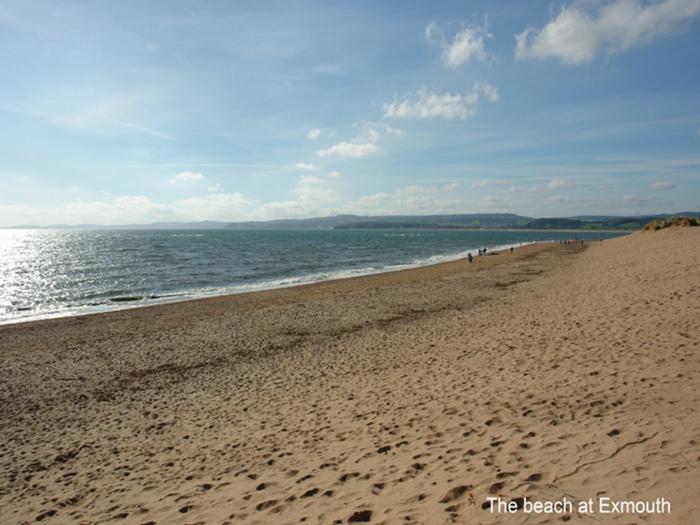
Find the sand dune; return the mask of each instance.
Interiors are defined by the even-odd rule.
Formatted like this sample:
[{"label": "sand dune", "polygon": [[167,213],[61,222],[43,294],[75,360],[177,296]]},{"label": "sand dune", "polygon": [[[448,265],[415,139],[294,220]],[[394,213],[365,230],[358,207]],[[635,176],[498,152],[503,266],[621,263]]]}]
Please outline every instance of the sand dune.
[{"label": "sand dune", "polygon": [[[546,245],[477,260],[296,288],[0,328],[0,523],[403,523],[695,523],[700,517],[700,228],[638,233],[582,248]],[[566,497],[575,502],[603,496],[618,500],[670,500],[671,514],[493,514],[483,507],[490,496],[554,501]]]}]

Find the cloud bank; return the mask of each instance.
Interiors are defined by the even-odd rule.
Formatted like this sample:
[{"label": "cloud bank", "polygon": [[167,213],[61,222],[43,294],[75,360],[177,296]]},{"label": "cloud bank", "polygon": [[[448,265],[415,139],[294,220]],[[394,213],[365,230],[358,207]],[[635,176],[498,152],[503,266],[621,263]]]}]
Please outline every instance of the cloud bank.
[{"label": "cloud bank", "polygon": [[647,42],[680,29],[688,19],[700,13],[700,0],[665,0],[653,3],[646,3],[635,0],[617,0],[603,5],[595,12],[586,12],[579,3],[563,7],[557,16],[540,29],[529,27],[516,36],[515,57],[520,60],[553,58],[561,60],[564,64],[579,64],[591,62],[600,52],[616,53]]}]

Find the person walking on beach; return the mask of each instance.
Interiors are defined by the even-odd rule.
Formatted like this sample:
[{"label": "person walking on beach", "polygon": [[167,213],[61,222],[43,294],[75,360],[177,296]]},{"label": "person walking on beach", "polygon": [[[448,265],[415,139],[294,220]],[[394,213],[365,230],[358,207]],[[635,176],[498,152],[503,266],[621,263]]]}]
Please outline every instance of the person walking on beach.
[{"label": "person walking on beach", "polygon": [[468,259],[469,263],[472,263],[473,261],[473,257],[470,251],[468,254]]},{"label": "person walking on beach", "polygon": [[514,249],[511,245],[510,250],[511,256],[513,253]]}]

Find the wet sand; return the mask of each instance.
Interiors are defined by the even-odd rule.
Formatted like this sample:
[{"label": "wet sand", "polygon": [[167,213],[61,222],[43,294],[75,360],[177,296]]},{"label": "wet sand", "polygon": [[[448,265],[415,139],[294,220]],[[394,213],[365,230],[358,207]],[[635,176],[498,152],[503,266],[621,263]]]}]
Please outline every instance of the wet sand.
[{"label": "wet sand", "polygon": [[[537,245],[503,254],[409,270],[279,290],[0,327],[0,523],[409,523],[694,523],[700,515],[700,293],[700,227],[641,233],[580,247]],[[488,497],[583,501],[601,496],[627,500],[668,499],[671,514],[495,514],[484,508]]]}]

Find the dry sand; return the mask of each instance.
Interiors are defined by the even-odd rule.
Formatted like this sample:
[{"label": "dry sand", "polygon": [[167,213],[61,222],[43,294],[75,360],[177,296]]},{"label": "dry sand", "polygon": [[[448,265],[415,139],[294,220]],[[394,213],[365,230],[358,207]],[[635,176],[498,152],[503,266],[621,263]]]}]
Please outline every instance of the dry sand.
[{"label": "dry sand", "polygon": [[[100,315],[0,327],[0,523],[351,523],[369,519],[373,523],[700,523],[700,227],[635,234],[586,247],[532,246],[507,254],[401,272],[269,292],[189,302]],[[481,507],[490,495],[535,500],[610,498],[629,500],[668,499],[672,514],[639,516],[634,514],[493,515]]]}]

